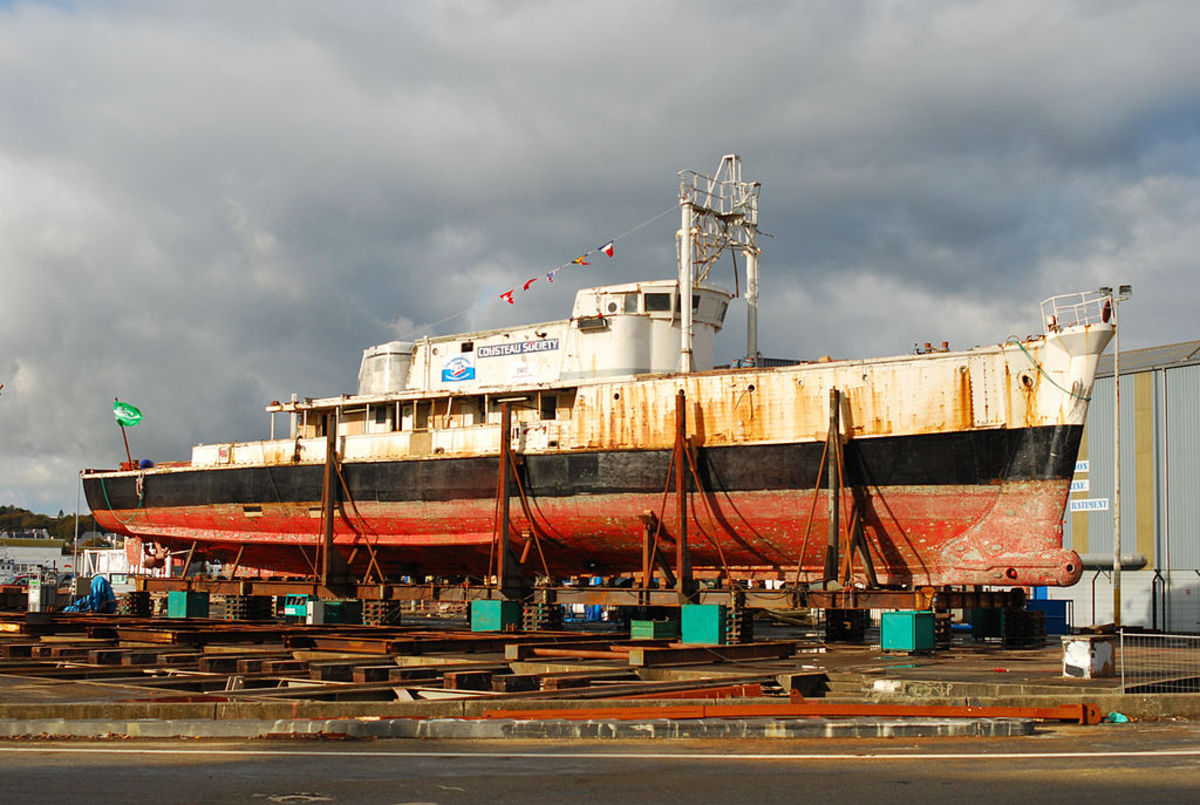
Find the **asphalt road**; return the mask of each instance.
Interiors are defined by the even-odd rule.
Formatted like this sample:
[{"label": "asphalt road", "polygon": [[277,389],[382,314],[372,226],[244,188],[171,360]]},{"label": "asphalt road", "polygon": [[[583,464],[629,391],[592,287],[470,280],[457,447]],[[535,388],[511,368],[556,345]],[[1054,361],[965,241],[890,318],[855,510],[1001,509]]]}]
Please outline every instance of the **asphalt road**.
[{"label": "asphalt road", "polygon": [[1029,738],[841,741],[657,741],[554,744],[540,741],[469,742],[393,741],[361,742],[149,742],[0,742],[0,801],[19,803],[389,803],[577,803],[638,802],[738,803],[748,801],[823,801],[876,803],[891,800],[978,805],[991,802],[1059,803],[1200,802],[1200,724],[1192,723],[1058,727]]}]

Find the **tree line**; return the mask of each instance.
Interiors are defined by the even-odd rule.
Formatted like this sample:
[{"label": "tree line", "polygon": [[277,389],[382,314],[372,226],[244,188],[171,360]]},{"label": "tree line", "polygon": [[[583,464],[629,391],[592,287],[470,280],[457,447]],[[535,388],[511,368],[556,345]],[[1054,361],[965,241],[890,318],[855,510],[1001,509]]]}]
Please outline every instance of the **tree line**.
[{"label": "tree line", "polygon": [[[56,517],[37,513],[19,507],[6,505],[0,507],[0,532],[31,531],[45,529],[53,538],[69,541],[73,540],[76,532],[75,521],[77,517],[73,514],[65,514],[61,509]],[[96,530],[94,517],[90,515],[79,516],[78,534],[82,535],[87,532]]]}]

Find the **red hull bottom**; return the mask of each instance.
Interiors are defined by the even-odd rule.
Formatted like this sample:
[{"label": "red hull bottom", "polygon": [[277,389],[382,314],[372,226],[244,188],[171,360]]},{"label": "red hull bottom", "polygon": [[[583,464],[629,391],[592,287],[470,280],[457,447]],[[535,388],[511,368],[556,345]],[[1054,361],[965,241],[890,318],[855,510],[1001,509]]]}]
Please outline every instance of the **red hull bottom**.
[{"label": "red hull bottom", "polygon": [[[866,538],[879,583],[893,585],[1025,585],[1070,586],[1082,576],[1078,555],[1061,547],[1063,511],[1068,493],[1067,480],[998,483],[984,486],[876,487],[859,502]],[[768,576],[793,579],[800,559],[800,580],[816,580],[822,575],[828,530],[828,493],[808,490],[692,494],[690,498],[688,540],[693,565],[737,577]],[[493,541],[496,505],[491,499],[446,502],[360,503],[335,517],[335,544],[356,573],[365,573],[372,551],[386,574],[397,576],[486,575]],[[251,512],[236,504],[94,512],[100,526],[184,551],[197,541],[199,551],[228,563],[241,551],[241,563],[289,576],[314,573],[322,521],[311,514],[314,503],[265,504]],[[672,538],[679,531],[675,498],[642,494],[599,494],[537,499],[534,510],[546,564],[553,575],[612,574],[640,571],[644,512],[662,513],[664,531]],[[511,531],[518,556],[532,527],[514,500]],[[537,549],[529,550],[526,565],[532,574],[544,572]],[[663,542],[659,549],[669,558],[674,556],[673,542]],[[862,560],[855,556],[854,577],[862,580]],[[850,492],[843,497],[842,512],[850,511]],[[847,545],[843,520],[842,545]]]}]

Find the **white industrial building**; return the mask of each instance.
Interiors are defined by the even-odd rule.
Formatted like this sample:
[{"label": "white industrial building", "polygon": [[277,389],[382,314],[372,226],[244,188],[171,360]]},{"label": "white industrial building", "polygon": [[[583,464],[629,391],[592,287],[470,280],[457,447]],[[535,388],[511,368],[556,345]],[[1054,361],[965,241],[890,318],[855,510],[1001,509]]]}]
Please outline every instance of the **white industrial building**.
[{"label": "white industrial building", "polygon": [[17,577],[35,573],[40,570],[53,571],[60,574],[72,572],[72,556],[63,554],[64,542],[53,538],[44,530],[17,532],[0,532],[0,583],[9,583]]},{"label": "white industrial building", "polygon": [[[1122,624],[1175,632],[1200,632],[1200,340],[1120,352],[1120,552],[1124,557],[1120,579]],[[1113,622],[1113,496],[1115,485],[1113,356],[1102,357],[1094,388],[1064,528],[1064,544],[1083,556],[1085,570],[1082,580],[1072,588],[1048,588],[1048,598],[1073,600],[1075,625]]]}]

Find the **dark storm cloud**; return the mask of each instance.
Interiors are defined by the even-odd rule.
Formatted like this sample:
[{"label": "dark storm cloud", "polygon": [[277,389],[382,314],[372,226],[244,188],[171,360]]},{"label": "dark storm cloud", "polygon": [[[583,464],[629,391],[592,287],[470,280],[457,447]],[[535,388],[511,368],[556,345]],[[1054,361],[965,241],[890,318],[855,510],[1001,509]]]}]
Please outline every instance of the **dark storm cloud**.
[{"label": "dark storm cloud", "polygon": [[[618,243],[616,257],[538,284],[510,308],[495,295],[595,247],[675,204],[679,169],[711,171],[725,152],[742,153],[746,178],[763,181],[763,350],[776,356],[869,355],[908,351],[914,342],[949,340],[962,347],[1036,331],[1039,300],[1054,293],[1133,281],[1138,295],[1122,312],[1127,346],[1197,338],[1191,312],[1200,207],[1200,69],[1192,40],[1200,12],[1192,3],[551,3],[119,3],[68,5],[17,2],[0,8],[0,384],[0,500],[42,510],[74,507],[74,476],[81,466],[111,465],[124,450],[107,405],[118,395],[143,407],[147,421],[130,434],[138,453],[157,459],[187,458],[192,443],[260,437],[268,425],[261,406],[272,399],[353,391],[361,348],[436,326],[438,332],[563,317],[580,286],[671,275],[677,214],[671,213]],[[741,351],[743,313],[735,310],[717,348],[720,361]],[[713,275],[731,285],[727,261]]]}]

